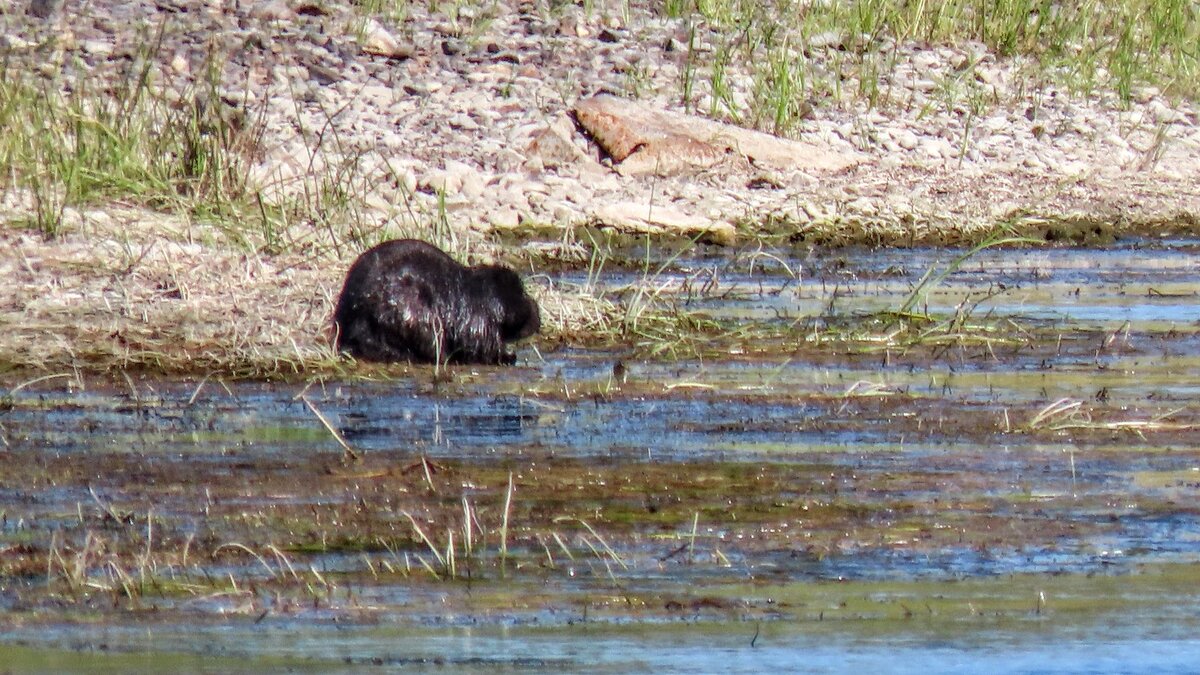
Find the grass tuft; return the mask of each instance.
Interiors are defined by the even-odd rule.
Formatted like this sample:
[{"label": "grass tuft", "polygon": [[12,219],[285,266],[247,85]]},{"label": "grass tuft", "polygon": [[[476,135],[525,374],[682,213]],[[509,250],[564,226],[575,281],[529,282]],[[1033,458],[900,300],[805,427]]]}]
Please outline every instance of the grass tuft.
[{"label": "grass tuft", "polygon": [[[681,83],[685,106],[701,94],[707,98],[709,115],[737,119],[745,113],[759,126],[787,135],[809,112],[809,104],[824,102],[841,105],[847,96],[874,106],[906,103],[891,98],[890,82],[906,75],[897,69],[901,52],[922,44],[958,46],[981,44],[993,53],[1017,63],[1020,77],[1035,86],[1051,82],[1085,97],[1107,88],[1128,104],[1138,86],[1156,86],[1173,96],[1195,98],[1200,92],[1200,12],[1187,0],[1131,0],[1054,3],[1043,0],[961,0],[813,2],[775,0],[765,3],[748,0],[698,0],[694,3],[664,2],[660,13],[683,22],[691,35],[686,67]],[[755,83],[752,100],[740,107],[730,94],[729,79],[736,72],[747,72]],[[992,104],[971,91],[974,78],[968,67],[961,72],[972,78],[955,83],[945,79],[943,95],[955,99],[964,90],[976,108]]]},{"label": "grass tuft", "polygon": [[160,210],[214,217],[232,217],[247,211],[246,165],[263,127],[223,101],[219,95],[221,63],[212,51],[199,79],[180,92],[157,81],[158,55],[167,28],[165,23],[144,37],[140,48],[112,86],[102,86],[86,74],[68,75],[69,69],[56,70],[48,77],[10,54],[0,62],[0,125],[7,131],[0,139],[0,165],[7,168],[0,177],[0,187],[32,205],[32,226],[49,238],[63,233],[66,210],[114,200]]}]

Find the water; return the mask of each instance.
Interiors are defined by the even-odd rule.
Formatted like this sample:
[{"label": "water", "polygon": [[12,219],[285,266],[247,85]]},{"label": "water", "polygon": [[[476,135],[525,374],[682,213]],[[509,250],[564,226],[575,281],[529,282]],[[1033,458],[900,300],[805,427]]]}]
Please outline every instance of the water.
[{"label": "water", "polygon": [[[333,672],[362,670],[363,666],[456,672],[817,672],[959,673],[964,672],[1027,673],[1144,673],[1191,672],[1200,655],[1200,640],[1173,627],[1058,626],[1053,620],[1022,620],[948,629],[924,626],[917,619],[906,626],[828,626],[812,624],[684,623],[638,630],[620,626],[584,625],[555,629],[502,626],[473,627],[442,630],[388,627],[336,628],[305,624],[206,628],[184,635],[161,629],[64,631],[61,640],[74,651],[50,652],[10,647],[7,663],[17,669],[116,672],[136,667],[158,669],[167,664],[187,672],[252,672],[260,669]],[[141,645],[152,638],[160,651],[153,660],[127,647]]]},{"label": "water", "polygon": [[[703,257],[679,260],[654,282],[680,305],[721,319],[800,326],[772,343],[715,342],[699,358],[654,359],[633,348],[523,350],[515,369],[460,369],[450,382],[436,383],[427,369],[387,382],[238,383],[209,379],[49,379],[5,396],[0,416],[0,625],[0,660],[16,670],[337,670],[372,665],[453,670],[629,671],[885,670],[889,672],[1157,672],[1189,670],[1197,659],[1200,451],[1193,440],[1200,423],[1200,291],[1195,242],[1138,242],[1106,250],[984,251],[932,289],[920,309],[947,316],[968,300],[973,317],[1010,320],[1034,338],[1027,343],[867,350],[804,347],[804,331],[900,306],[924,272],[954,260],[947,251],[850,251],[829,258]],[[509,475],[516,486],[507,562],[502,563],[498,537]],[[352,463],[303,398],[311,402],[361,459]],[[477,553],[464,549],[463,510],[476,520]],[[608,271],[604,282],[615,289],[642,279],[641,273]],[[445,581],[449,549],[461,551],[456,581]],[[628,368],[623,382],[612,374],[618,360]],[[587,284],[585,272],[555,282]]]}]

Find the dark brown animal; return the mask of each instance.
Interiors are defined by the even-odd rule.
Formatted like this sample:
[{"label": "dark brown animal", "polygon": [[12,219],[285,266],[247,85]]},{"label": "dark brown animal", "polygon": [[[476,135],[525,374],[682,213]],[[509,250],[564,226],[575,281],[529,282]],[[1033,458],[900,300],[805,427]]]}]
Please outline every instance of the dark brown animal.
[{"label": "dark brown animal", "polygon": [[337,349],[358,359],[381,362],[403,361],[452,363],[513,364],[516,356],[506,349],[505,343],[531,336],[541,330],[538,304],[526,294],[521,279],[512,269],[501,266],[464,267],[438,248],[423,241],[408,239],[385,242],[363,253],[350,268],[334,314]]}]

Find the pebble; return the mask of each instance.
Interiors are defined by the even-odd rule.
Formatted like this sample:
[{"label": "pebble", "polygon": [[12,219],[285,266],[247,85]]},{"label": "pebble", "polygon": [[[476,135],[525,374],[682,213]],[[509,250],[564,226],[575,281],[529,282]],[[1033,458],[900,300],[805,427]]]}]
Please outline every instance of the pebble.
[{"label": "pebble", "polygon": [[[793,47],[821,73],[846,59],[844,49],[884,50],[897,58],[896,72],[885,77],[887,100],[871,108],[856,96],[854,82],[842,81],[840,92],[810,96],[813,113],[788,132],[793,137],[840,153],[863,152],[859,166],[842,173],[773,172],[732,161],[698,174],[656,179],[618,175],[567,113],[578,100],[605,89],[640,92],[641,99],[675,112],[684,108],[680,82],[689,56],[699,59],[689,109],[752,123],[759,76],[750,64],[731,63],[726,71],[727,96],[715,101],[709,81],[711,59],[728,37],[702,23],[691,38],[682,23],[634,2],[616,13],[567,4],[551,17],[513,0],[471,16],[474,7],[435,10],[412,4],[401,24],[382,17],[366,18],[346,0],[311,3],[268,1],[213,4],[209,10],[172,13],[172,22],[196,21],[195,30],[169,34],[160,71],[164,96],[189,91],[202,71],[196,36],[213,35],[232,54],[219,89],[224,100],[266,111],[262,142],[267,156],[250,169],[250,181],[275,196],[302,196],[305,182],[354,162],[380,179],[365,182],[363,203],[392,210],[409,194],[414,213],[435,213],[439,190],[455,225],[512,229],[534,219],[565,225],[586,223],[598,207],[615,204],[668,203],[711,223],[785,210],[794,222],[834,221],[847,209],[883,220],[917,212],[985,213],[996,190],[1014,204],[1068,175],[1087,182],[1102,174],[1110,191],[1125,186],[1124,176],[1138,176],[1146,151],[1165,133],[1164,151],[1152,170],[1160,189],[1194,200],[1195,167],[1200,165],[1196,104],[1168,99],[1157,87],[1135,87],[1131,111],[1107,91],[1085,99],[1047,85],[1036,90],[1019,66],[974,42],[951,47],[881,41],[835,29],[815,34]],[[146,17],[159,12],[151,0],[95,0],[94,19],[71,25],[78,47],[99,70],[116,68]],[[14,58],[34,58],[32,32],[11,31],[0,40]],[[40,27],[33,5],[59,8],[62,0],[35,0],[26,14],[5,15]],[[31,61],[50,79],[61,75],[63,64]],[[944,84],[961,73],[959,98],[948,103]],[[989,102],[978,116],[965,94],[983,93]],[[897,197],[924,194],[916,208]],[[171,0],[181,7],[195,0]]]},{"label": "pebble", "polygon": [[250,16],[260,20],[273,21],[277,21],[295,18],[295,13],[288,4],[288,3],[282,0],[272,0],[267,2],[253,3],[250,9]]},{"label": "pebble", "polygon": [[1169,124],[1183,121],[1184,117],[1180,112],[1167,106],[1160,99],[1154,99],[1147,104],[1147,108],[1157,123],[1162,124]]},{"label": "pebble", "polygon": [[88,54],[100,57],[107,57],[113,53],[114,47],[112,43],[104,40],[85,40],[80,43],[81,50]]},{"label": "pebble", "polygon": [[477,200],[484,194],[487,184],[486,179],[477,171],[467,166],[465,169],[456,174],[461,182],[461,194],[464,198],[472,200]]},{"label": "pebble", "polygon": [[413,46],[396,38],[376,20],[369,19],[363,29],[362,48],[365,53],[395,59],[402,59],[410,57],[414,52]]},{"label": "pebble", "polygon": [[899,146],[906,150],[912,150],[917,147],[920,141],[916,134],[909,130],[904,129],[897,132],[894,137]]},{"label": "pebble", "polygon": [[514,229],[520,225],[520,215],[517,209],[510,206],[503,206],[490,211],[487,216],[487,220],[494,228],[501,229]]},{"label": "pebble", "polygon": [[427,172],[418,180],[418,189],[424,192],[449,196],[457,195],[462,187],[462,178],[445,170],[435,169]]}]

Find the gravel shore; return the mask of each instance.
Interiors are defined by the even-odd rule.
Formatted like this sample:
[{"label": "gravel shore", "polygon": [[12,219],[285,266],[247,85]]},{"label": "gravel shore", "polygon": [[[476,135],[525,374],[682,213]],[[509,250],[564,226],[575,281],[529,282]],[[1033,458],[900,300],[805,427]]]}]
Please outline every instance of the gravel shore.
[{"label": "gravel shore", "polygon": [[[667,230],[677,226],[730,232],[729,240],[751,239],[764,231],[787,234],[793,242],[957,243],[1002,223],[1031,225],[1052,238],[1063,223],[1101,232],[1196,232],[1200,225],[1200,128],[1194,102],[1171,100],[1150,86],[1136,90],[1127,106],[1112,92],[1082,97],[1027,77],[1019,60],[999,58],[981,45],[891,44],[897,66],[877,83],[882,96],[873,108],[855,94],[860,83],[846,81],[844,98],[813,100],[808,115],[788,136],[848,162],[841,170],[764,166],[736,153],[705,167],[666,174],[622,172],[575,121],[574,108],[599,93],[615,94],[648,108],[752,127],[753,76],[734,63],[724,75],[734,106],[715,105],[702,76],[684,101],[688,36],[682,20],[664,18],[647,2],[568,4],[503,0],[480,7],[403,4],[403,16],[368,16],[346,3],[282,0],[266,2],[65,0],[0,6],[3,48],[16,65],[71,80],[107,81],[145,58],[153,63],[153,85],[165,99],[183,101],[215,76],[220,104],[259,133],[257,148],[245,161],[251,187],[270,203],[327,199],[332,185],[344,191],[358,228],[383,235],[434,233],[468,241],[459,250],[469,257],[494,257],[493,234],[539,247],[526,232],[569,231],[581,225]],[[311,323],[328,311],[354,247],[247,254],[231,244],[224,228],[200,220],[152,214],[118,205],[67,209],[67,229],[53,241],[10,228],[0,232],[0,245],[12,250],[0,272],[17,281],[0,293],[3,318],[44,350],[10,355],[5,360],[46,368],[71,362],[70,347],[84,326],[64,329],[44,305],[68,303],[74,325],[82,312],[100,319],[102,334],[132,330],[121,314],[142,315],[151,332],[178,335],[172,320],[217,341],[231,339],[310,357],[327,349],[320,324],[293,334],[234,335],[228,330],[202,331],[208,307],[238,304],[251,322],[275,324],[260,313],[280,311]],[[807,59],[830,61],[857,38],[833,34],[813,39]],[[0,220],[15,220],[31,208],[31,196],[17,189],[4,192]],[[163,318],[139,304],[161,296],[176,302],[176,310]],[[582,305],[566,301],[547,325],[561,330]],[[232,288],[251,289],[259,304],[233,303],[222,295]],[[694,58],[703,57],[713,37],[701,27],[692,41]],[[645,214],[641,221],[611,217],[612,211]],[[64,286],[78,291],[52,298]],[[56,35],[48,55],[45,35]]]}]

